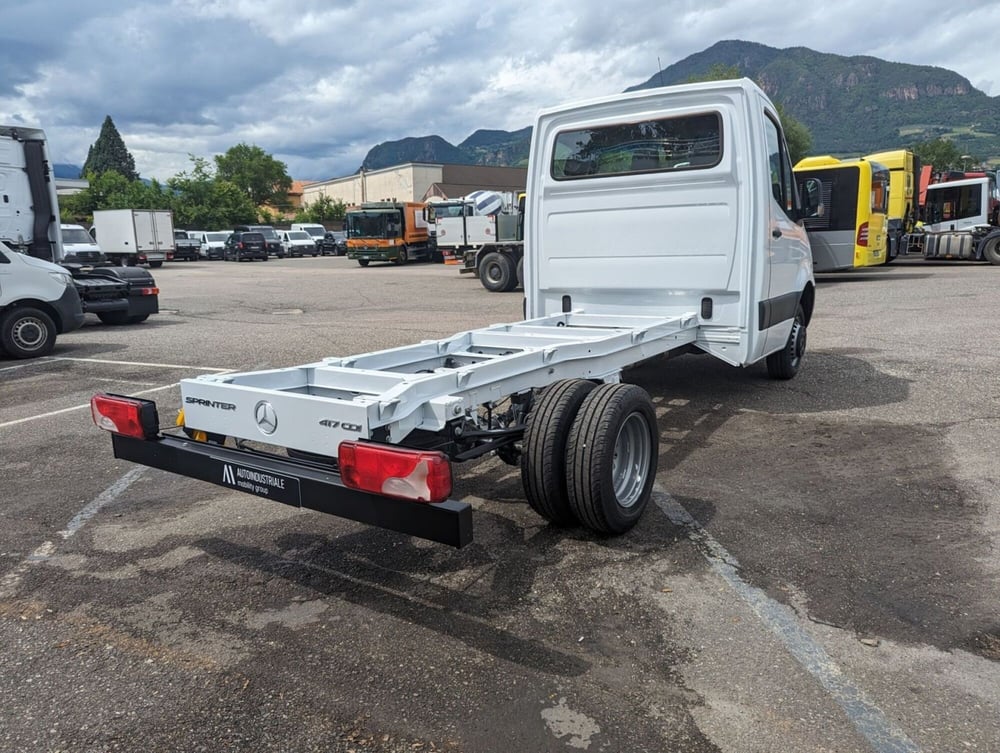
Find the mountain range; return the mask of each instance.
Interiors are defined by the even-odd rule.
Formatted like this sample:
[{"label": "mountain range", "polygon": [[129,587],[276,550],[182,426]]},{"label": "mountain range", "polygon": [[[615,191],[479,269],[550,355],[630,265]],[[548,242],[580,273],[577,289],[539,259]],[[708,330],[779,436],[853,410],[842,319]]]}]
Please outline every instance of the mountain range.
[{"label": "mountain range", "polygon": [[[960,151],[983,160],[1000,158],[1000,98],[986,95],[957,73],[938,67],[896,63],[869,56],[841,56],[799,47],[779,49],[752,42],[725,40],[666,67],[627,91],[683,83],[705,75],[714,66],[734,67],[760,85],[769,96],[808,128],[812,137],[812,153],[856,156],[876,151],[899,148],[938,137],[948,137]],[[456,147],[439,136],[412,137],[380,144],[368,151],[361,169],[372,170],[407,162],[454,163],[511,166],[526,166],[532,127],[516,131],[478,130]]]}]

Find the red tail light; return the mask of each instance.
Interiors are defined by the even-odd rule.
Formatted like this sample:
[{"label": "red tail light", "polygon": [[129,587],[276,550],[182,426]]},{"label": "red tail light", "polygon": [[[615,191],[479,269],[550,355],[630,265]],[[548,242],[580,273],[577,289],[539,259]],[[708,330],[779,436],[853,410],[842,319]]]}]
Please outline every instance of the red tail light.
[{"label": "red tail light", "polygon": [[860,225],[858,229],[856,244],[860,246],[867,247],[868,243],[868,236],[869,224],[866,222]]},{"label": "red tail light", "polygon": [[155,402],[106,393],[97,393],[91,399],[91,407],[93,420],[98,427],[111,432],[141,439],[153,439],[158,435],[159,423]]},{"label": "red tail light", "polygon": [[345,441],[340,444],[338,454],[341,477],[347,487],[386,496],[422,502],[441,502],[447,500],[453,490],[450,464],[446,456],[441,452],[413,450],[361,442]]},{"label": "red tail light", "polygon": [[148,295],[158,295],[159,291],[158,287],[145,287],[143,288],[139,288],[138,291],[139,295],[147,296]]}]

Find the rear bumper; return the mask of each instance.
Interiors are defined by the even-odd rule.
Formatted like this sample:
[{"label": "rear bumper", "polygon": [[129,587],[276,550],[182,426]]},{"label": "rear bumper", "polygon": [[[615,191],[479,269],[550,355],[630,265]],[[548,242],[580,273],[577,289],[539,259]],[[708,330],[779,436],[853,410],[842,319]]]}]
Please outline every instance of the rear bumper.
[{"label": "rear bumper", "polygon": [[304,461],[199,442],[167,434],[148,441],[112,433],[115,457],[244,492],[292,506],[306,508],[460,548],[472,542],[472,510],[470,505],[452,500],[431,504],[394,499],[348,488],[342,482],[336,470]]}]

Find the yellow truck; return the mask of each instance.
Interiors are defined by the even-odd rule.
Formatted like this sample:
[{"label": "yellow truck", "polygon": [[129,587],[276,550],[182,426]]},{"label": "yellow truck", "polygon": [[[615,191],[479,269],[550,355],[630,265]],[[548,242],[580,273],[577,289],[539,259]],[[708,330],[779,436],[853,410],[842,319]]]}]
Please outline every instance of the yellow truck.
[{"label": "yellow truck", "polygon": [[911,150],[900,149],[880,152],[866,155],[864,159],[881,164],[888,168],[890,181],[887,220],[887,231],[888,241],[886,263],[890,262],[901,253],[905,254],[907,250],[903,245],[905,236],[913,231],[919,216],[919,179],[921,171],[921,160]]}]

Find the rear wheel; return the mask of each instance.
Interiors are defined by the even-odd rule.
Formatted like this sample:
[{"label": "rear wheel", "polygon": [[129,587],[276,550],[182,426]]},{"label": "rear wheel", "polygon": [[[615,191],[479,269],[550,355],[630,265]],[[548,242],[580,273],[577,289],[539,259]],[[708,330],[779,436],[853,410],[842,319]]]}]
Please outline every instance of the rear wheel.
[{"label": "rear wheel", "polygon": [[993,265],[1000,265],[1000,235],[987,240],[983,249],[983,257]]},{"label": "rear wheel", "polygon": [[528,416],[522,445],[521,464],[522,483],[528,503],[540,516],[557,525],[565,526],[574,524],[576,520],[567,495],[566,466],[566,447],[569,430],[583,401],[596,385],[586,380],[570,379],[554,382],[540,394]]},{"label": "rear wheel", "polygon": [[47,355],[53,350],[57,333],[55,325],[50,316],[43,311],[32,307],[25,306],[12,308],[0,318],[0,348],[14,358],[29,358]]},{"label": "rear wheel", "polygon": [[509,257],[495,251],[486,254],[480,263],[479,275],[484,287],[491,292],[505,292],[511,290],[516,282],[516,271]]},{"label": "rear wheel", "polygon": [[639,520],[649,500],[658,462],[658,433],[654,408],[648,394],[639,386],[624,384],[605,384],[590,392],[583,402],[570,429],[566,449],[567,489],[570,507],[583,525],[597,533],[618,534],[631,529]]},{"label": "rear wheel", "polygon": [[148,265],[152,268],[159,268],[163,266],[163,261],[150,261]]},{"label": "rear wheel", "polygon": [[767,356],[766,362],[768,373],[771,378],[786,380],[793,378],[799,369],[806,350],[807,330],[803,308],[799,304],[796,311],[789,337],[784,347],[780,350]]},{"label": "rear wheel", "polygon": [[517,261],[516,272],[516,281],[517,287],[521,287],[523,289],[524,285],[523,268],[523,256]]}]

